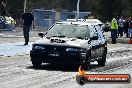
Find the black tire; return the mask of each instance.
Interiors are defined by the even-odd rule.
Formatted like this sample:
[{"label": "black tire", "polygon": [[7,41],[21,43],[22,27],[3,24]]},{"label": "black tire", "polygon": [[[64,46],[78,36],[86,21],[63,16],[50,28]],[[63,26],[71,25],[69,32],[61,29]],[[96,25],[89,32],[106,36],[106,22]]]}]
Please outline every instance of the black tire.
[{"label": "black tire", "polygon": [[84,65],[83,66],[84,69],[87,70],[90,64],[91,56],[91,52],[90,50],[87,54]]},{"label": "black tire", "polygon": [[107,47],[105,47],[104,53],[101,59],[97,61],[99,66],[105,66],[106,60],[107,51]]},{"label": "black tire", "polygon": [[105,66],[106,60],[106,54],[103,56],[102,56],[101,60],[99,60],[97,61],[99,66]]},{"label": "black tire", "polygon": [[32,63],[33,67],[37,67],[41,66],[42,62],[43,61],[32,61]]}]

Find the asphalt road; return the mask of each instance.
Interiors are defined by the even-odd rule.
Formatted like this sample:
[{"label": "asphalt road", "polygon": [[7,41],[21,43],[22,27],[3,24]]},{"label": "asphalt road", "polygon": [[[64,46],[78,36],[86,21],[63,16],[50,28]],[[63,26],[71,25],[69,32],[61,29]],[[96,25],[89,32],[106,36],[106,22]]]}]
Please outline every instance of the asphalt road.
[{"label": "asphalt road", "polygon": [[[32,67],[32,64],[31,64],[29,55],[16,55],[18,56],[5,57],[1,57],[0,60],[0,88],[132,88],[132,83],[126,84],[85,84],[84,86],[80,86],[76,81],[76,75],[78,70],[78,66],[71,65],[71,66],[56,65],[48,64],[44,64],[39,68],[36,69]],[[106,74],[118,74],[122,73],[123,74],[128,74],[132,75],[132,45],[126,44],[117,44],[111,45],[113,44],[108,44],[108,49],[107,62],[105,67],[98,67],[96,62],[91,64],[86,72],[86,73],[90,73],[99,74],[99,73]]]}]

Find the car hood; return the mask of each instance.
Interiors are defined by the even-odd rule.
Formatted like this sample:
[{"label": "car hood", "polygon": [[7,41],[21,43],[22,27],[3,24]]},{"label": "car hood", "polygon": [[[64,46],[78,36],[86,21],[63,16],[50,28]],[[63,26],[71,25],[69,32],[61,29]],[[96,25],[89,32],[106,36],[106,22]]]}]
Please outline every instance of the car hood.
[{"label": "car hood", "polygon": [[75,47],[79,47],[86,48],[88,44],[88,40],[90,39],[86,40],[84,39],[70,38],[66,38],[68,37],[62,38],[54,37],[47,39],[49,38],[43,37],[45,38],[41,38],[37,40],[36,40],[34,44],[38,44],[51,45],[64,46],[69,46],[73,47],[71,46]]}]

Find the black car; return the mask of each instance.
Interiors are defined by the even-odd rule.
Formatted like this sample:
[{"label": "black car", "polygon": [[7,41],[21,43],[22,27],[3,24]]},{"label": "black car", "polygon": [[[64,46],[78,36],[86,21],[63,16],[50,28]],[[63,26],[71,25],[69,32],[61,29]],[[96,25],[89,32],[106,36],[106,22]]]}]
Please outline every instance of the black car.
[{"label": "black car", "polygon": [[106,61],[107,47],[107,43],[102,31],[101,27],[99,25],[95,25],[90,23],[82,22],[58,22],[50,28],[47,33],[43,34],[44,33],[39,33],[39,35],[41,38],[35,42],[32,46],[32,50],[30,51],[30,55],[33,66],[36,67],[40,66],[43,63],[48,63],[73,64],[82,64],[86,67],[93,61],[97,61],[99,66],[105,66]]}]

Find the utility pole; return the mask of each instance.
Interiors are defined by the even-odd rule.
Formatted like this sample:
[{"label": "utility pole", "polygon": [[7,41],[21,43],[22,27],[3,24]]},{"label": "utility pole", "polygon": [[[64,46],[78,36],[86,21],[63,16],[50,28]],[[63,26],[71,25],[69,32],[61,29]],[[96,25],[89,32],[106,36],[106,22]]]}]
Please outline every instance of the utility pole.
[{"label": "utility pole", "polygon": [[24,14],[25,12],[27,0],[25,0],[24,3]]},{"label": "utility pole", "polygon": [[80,0],[78,0],[77,5],[77,10],[76,21],[78,21],[79,15],[79,6]]}]

